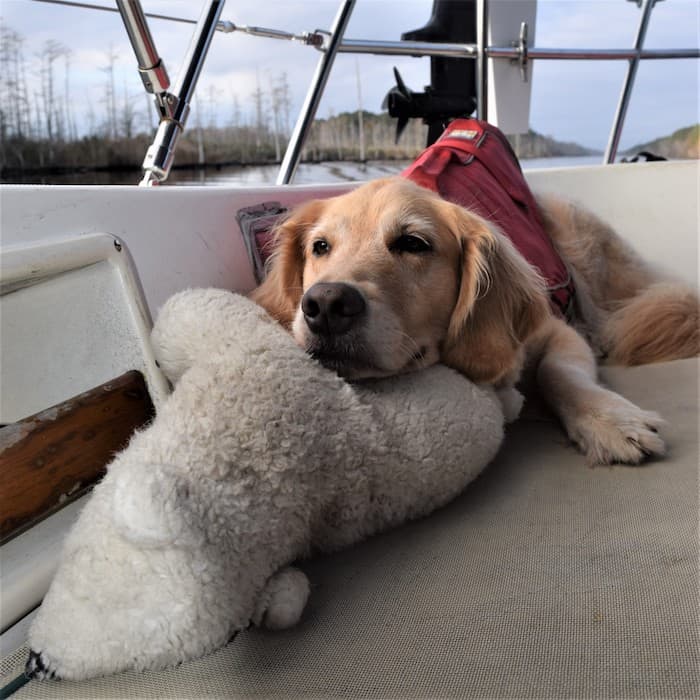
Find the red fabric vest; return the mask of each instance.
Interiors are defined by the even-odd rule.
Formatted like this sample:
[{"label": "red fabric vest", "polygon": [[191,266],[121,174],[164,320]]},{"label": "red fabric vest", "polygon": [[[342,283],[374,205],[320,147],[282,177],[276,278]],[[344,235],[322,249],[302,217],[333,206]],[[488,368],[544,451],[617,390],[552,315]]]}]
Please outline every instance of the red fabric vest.
[{"label": "red fabric vest", "polygon": [[476,119],[459,119],[452,122],[438,140],[420,154],[400,175],[438,193],[446,200],[462,206],[497,224],[527,261],[538,270],[546,283],[552,308],[558,315],[569,317],[573,306],[574,288],[568,269],[545,233],[537,204],[525,180],[516,157],[504,135],[494,126]]}]

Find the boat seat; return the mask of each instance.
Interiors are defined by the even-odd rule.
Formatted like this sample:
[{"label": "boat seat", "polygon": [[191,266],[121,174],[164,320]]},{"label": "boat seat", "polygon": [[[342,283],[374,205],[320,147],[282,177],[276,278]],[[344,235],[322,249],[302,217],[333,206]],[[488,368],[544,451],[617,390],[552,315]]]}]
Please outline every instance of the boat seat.
[{"label": "boat seat", "polygon": [[[131,673],[79,683],[30,681],[13,698],[323,698],[687,698],[700,696],[700,657],[698,640],[698,362],[693,359],[633,368],[603,368],[603,381],[632,400],[665,416],[668,456],[637,467],[590,467],[569,443],[554,420],[533,401],[521,419],[508,427],[505,444],[496,460],[458,499],[434,514],[331,556],[320,557],[300,564],[312,581],[312,595],[300,625],[283,633],[252,629],[239,634],[226,648],[175,669],[156,673]],[[23,659],[21,654],[4,661],[4,681],[11,675]]]}]

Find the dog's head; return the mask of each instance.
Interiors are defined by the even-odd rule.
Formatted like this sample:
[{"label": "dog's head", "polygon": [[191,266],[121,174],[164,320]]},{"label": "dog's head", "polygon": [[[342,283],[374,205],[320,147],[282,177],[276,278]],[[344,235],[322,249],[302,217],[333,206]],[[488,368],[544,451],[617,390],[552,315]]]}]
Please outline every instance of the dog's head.
[{"label": "dog's head", "polygon": [[523,343],[549,311],[541,279],[499,231],[484,219],[400,177],[372,182],[340,197],[309,202],[293,212],[277,231],[275,252],[265,281],[252,297],[291,330],[297,342],[309,353],[346,378],[387,376],[416,369],[442,361],[476,381],[495,383],[519,367]]}]

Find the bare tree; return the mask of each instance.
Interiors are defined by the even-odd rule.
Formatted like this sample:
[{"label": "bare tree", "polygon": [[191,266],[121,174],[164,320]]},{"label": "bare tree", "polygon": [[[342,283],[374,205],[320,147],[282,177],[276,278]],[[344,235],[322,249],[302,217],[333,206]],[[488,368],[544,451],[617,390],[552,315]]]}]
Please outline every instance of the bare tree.
[{"label": "bare tree", "polygon": [[204,140],[200,114],[201,110],[201,101],[195,94],[193,102],[195,121],[195,131],[197,140],[198,154],[198,164],[205,164],[205,159]]},{"label": "bare tree", "polygon": [[358,108],[357,112],[358,116],[359,144],[359,160],[363,162],[365,161],[365,138],[364,134],[363,111],[361,85],[359,63],[357,58],[355,62],[356,74]]},{"label": "bare tree", "polygon": [[264,114],[264,96],[260,84],[259,72],[257,75],[256,88],[252,96],[254,101],[255,117],[255,122],[254,127],[255,131],[256,149],[259,152],[262,146],[262,138],[266,127],[267,121]]},{"label": "bare tree", "polygon": [[207,114],[207,127],[211,129],[217,128],[218,124],[219,110],[219,102],[220,90],[216,88],[213,84],[210,84],[208,90],[208,96],[206,100]]},{"label": "bare tree", "polygon": [[275,160],[280,162],[281,158],[280,129],[281,131],[281,95],[280,90],[273,79],[270,77],[270,89],[271,103],[273,122],[273,137],[275,149]]},{"label": "bare tree", "polygon": [[238,96],[231,86],[230,91],[231,103],[230,122],[230,126],[235,129],[239,128],[241,124],[241,113],[240,102]]},{"label": "bare tree", "polygon": [[51,141],[56,137],[57,125],[62,122],[56,94],[56,81],[54,69],[55,61],[66,54],[67,48],[56,40],[47,40],[40,55],[41,66],[40,73],[41,79],[40,88],[46,131],[46,137]]},{"label": "bare tree", "polygon": [[[39,132],[46,140],[49,161],[53,162],[54,156],[55,140],[64,138],[63,113],[56,91],[55,63],[60,57],[65,55],[67,48],[62,44],[54,40],[47,40],[44,44],[42,50],[38,56],[40,67],[39,71],[40,79],[38,98],[40,106],[37,111],[43,134]],[[39,156],[43,162],[43,152]]]},{"label": "bare tree", "polygon": [[31,123],[30,106],[26,78],[26,63],[23,51],[24,38],[17,31],[4,26],[0,26],[0,128],[3,140],[10,137],[24,138],[30,135]]},{"label": "bare tree", "polygon": [[88,92],[86,90],[85,101],[86,108],[87,128],[88,134],[91,136],[95,136],[97,131],[97,122],[93,102]]},{"label": "bare tree", "polygon": [[135,124],[137,116],[134,99],[128,93],[126,79],[124,79],[123,84],[122,97],[121,106],[119,110],[119,127],[118,134],[130,140],[135,134]]},{"label": "bare tree", "polygon": [[277,161],[281,161],[281,147],[282,141],[287,141],[289,132],[289,115],[291,103],[289,86],[286,72],[283,72],[274,79],[270,78],[270,87],[271,103],[273,119],[273,134],[275,150],[275,156]]},{"label": "bare tree", "polygon": [[69,141],[73,141],[77,140],[77,130],[73,113],[71,96],[70,81],[71,55],[71,50],[66,48],[64,55],[64,103],[65,113],[66,137]]},{"label": "bare tree", "polygon": [[151,131],[157,127],[157,119],[158,111],[155,105],[155,98],[150,94],[144,91],[142,93],[145,98],[145,110],[142,114],[142,118],[143,126],[146,131]]},{"label": "bare tree", "polygon": [[107,79],[105,89],[104,101],[106,105],[107,113],[105,124],[105,135],[109,138],[114,139],[117,135],[117,101],[115,85],[115,66],[118,56],[113,47],[111,45],[106,54],[107,61],[107,65],[99,69],[106,74]]}]

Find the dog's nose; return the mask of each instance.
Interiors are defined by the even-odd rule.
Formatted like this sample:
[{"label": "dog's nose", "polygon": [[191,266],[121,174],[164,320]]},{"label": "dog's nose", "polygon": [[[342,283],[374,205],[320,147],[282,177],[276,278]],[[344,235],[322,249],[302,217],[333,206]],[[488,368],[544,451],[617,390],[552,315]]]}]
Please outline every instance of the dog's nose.
[{"label": "dog's nose", "polygon": [[366,304],[364,298],[356,288],[348,284],[342,283],[318,283],[310,287],[302,297],[301,306],[307,326],[315,333],[329,335],[339,335],[351,329],[364,315],[366,308]]}]

